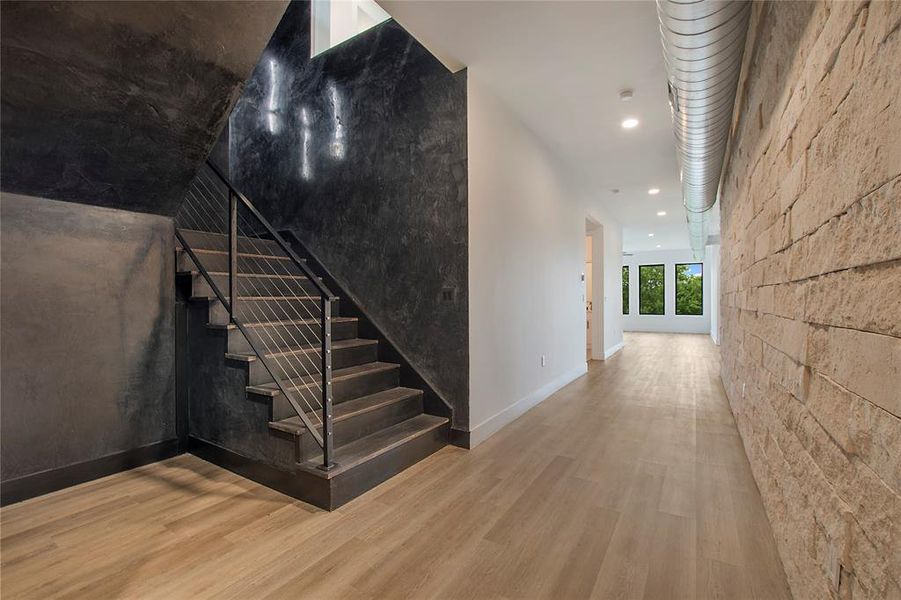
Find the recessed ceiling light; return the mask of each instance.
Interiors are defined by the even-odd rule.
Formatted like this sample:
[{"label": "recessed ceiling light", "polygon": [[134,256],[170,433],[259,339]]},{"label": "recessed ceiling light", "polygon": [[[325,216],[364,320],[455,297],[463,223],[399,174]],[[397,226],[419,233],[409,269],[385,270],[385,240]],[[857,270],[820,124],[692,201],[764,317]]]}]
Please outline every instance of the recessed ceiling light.
[{"label": "recessed ceiling light", "polygon": [[649,237],[654,237],[654,234],[653,233],[649,233],[648,236]]},{"label": "recessed ceiling light", "polygon": [[621,124],[622,128],[627,129],[631,129],[636,127],[639,123],[638,119],[629,117],[623,120]]},{"label": "recessed ceiling light", "polygon": [[661,248],[661,246],[662,245],[658,244],[657,243],[656,248]]},{"label": "recessed ceiling light", "polygon": [[666,211],[659,211],[655,214],[657,214],[657,216],[665,216],[667,214]]},{"label": "recessed ceiling light", "polygon": [[653,195],[659,194],[660,190],[659,188],[651,188],[648,190],[648,194]]}]

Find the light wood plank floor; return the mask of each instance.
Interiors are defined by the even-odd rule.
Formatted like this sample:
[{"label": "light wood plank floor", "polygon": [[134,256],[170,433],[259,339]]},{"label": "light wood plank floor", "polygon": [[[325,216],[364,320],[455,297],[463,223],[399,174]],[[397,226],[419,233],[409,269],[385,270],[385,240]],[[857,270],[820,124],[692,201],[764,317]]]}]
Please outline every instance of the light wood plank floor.
[{"label": "light wood plank floor", "polygon": [[408,598],[790,598],[768,523],[718,378],[718,352],[706,335],[627,334],[625,350],[605,363],[592,363],[588,376],[574,382],[471,452],[449,447],[332,514],[314,509],[188,455],[7,507],[0,512],[0,589],[4,600],[16,598]]}]

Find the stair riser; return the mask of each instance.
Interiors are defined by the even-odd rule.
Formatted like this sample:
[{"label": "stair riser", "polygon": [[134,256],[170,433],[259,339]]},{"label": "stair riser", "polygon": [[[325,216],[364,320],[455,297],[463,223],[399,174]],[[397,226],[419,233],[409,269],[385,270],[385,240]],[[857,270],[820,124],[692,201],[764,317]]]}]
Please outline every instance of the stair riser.
[{"label": "stair riser", "polygon": [[[334,423],[334,445],[337,447],[351,442],[420,414],[422,410],[422,394],[349,418]],[[320,457],[322,451],[318,444],[312,436],[305,432],[298,436],[299,455],[298,462],[304,461]]]},{"label": "stair riser", "polygon": [[[321,358],[319,352],[274,357],[270,359],[270,365],[278,369],[283,377],[296,377],[305,373],[304,368],[311,373],[321,369]],[[332,370],[373,362],[378,359],[378,348],[376,344],[357,347],[335,349],[332,353]],[[274,381],[260,360],[250,363],[249,375],[250,385],[259,385]]]},{"label": "stair riser", "polygon": [[[266,258],[258,258],[250,256],[238,256],[238,273],[251,273],[289,275],[304,275],[298,266],[291,261]],[[197,255],[203,266],[209,272],[229,272],[228,254],[208,253],[199,252]],[[199,270],[186,252],[180,252],[178,260],[178,271]]]},{"label": "stair riser", "polygon": [[334,510],[446,446],[449,439],[449,424],[445,424],[385,452],[362,465],[341,473],[329,480],[303,468],[293,472],[273,467],[265,462],[249,458],[215,445],[193,440],[191,451],[205,460],[221,466],[261,484],[326,510]]},{"label": "stair riser", "polygon": [[[239,297],[237,304],[237,315],[241,322],[246,324],[270,321],[286,320],[321,319],[320,299],[316,298],[300,300],[296,299],[288,300],[257,300],[243,299]],[[220,302],[215,301],[210,303],[209,323],[216,324],[227,324],[229,320],[228,312]],[[337,316],[339,309],[338,300],[334,300],[331,306],[332,314]],[[298,333],[294,332],[295,337],[298,337],[298,342],[302,342]],[[313,331],[318,331],[318,326]],[[305,329],[304,333],[309,335]]]},{"label": "stair riser", "polygon": [[[333,404],[335,404],[395,387],[399,384],[399,369],[391,369],[374,373],[370,373],[342,380],[334,381],[332,385],[332,392]],[[272,420],[279,420],[295,416],[296,412],[281,393],[272,398]],[[318,397],[315,404],[320,405]],[[305,406],[303,402],[298,403]]]},{"label": "stair riser", "polygon": [[[268,347],[282,340],[287,340],[281,349],[291,347],[290,341],[292,337],[299,338],[298,325],[269,325],[257,327],[251,327],[247,329],[253,337],[254,341],[265,341]],[[253,353],[252,348],[247,340],[239,330],[233,328],[229,331],[228,344],[229,353],[242,354]],[[351,339],[357,337],[357,321],[342,321],[332,323],[332,340],[338,340]]]},{"label": "stair riser", "polygon": [[[228,251],[228,235],[179,230],[181,234],[192,249],[200,249]],[[283,255],[284,252],[275,240],[269,240],[243,237],[239,236],[238,241],[238,252],[278,255]]]},{"label": "stair riser", "polygon": [[[238,277],[238,294],[245,296],[254,296],[319,295],[320,293],[313,282],[307,279],[300,279],[282,280],[266,277],[242,277]],[[202,275],[198,274],[192,277],[192,296],[201,297],[216,297],[211,286]],[[227,275],[213,275],[213,280],[226,297],[229,293],[229,283]]]},{"label": "stair riser", "polygon": [[450,425],[446,424],[384,453],[368,462],[363,468],[355,468],[341,474],[329,482],[331,495],[329,510],[337,508],[436,452],[445,446],[449,440]]}]

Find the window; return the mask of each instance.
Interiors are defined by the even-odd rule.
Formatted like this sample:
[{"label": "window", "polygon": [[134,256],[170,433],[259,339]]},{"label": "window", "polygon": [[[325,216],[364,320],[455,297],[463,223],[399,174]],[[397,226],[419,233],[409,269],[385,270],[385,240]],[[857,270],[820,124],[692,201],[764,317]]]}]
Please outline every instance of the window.
[{"label": "window", "polygon": [[664,276],[665,272],[663,263],[656,265],[639,265],[639,314],[644,315],[664,315],[664,304],[665,292]]},{"label": "window", "polygon": [[374,0],[312,0],[312,56],[315,56],[391,18]]},{"label": "window", "polygon": [[703,315],[703,267],[702,263],[675,264],[676,315]]},{"label": "window", "polygon": [[623,308],[622,315],[629,315],[629,266],[622,266],[622,292]]}]

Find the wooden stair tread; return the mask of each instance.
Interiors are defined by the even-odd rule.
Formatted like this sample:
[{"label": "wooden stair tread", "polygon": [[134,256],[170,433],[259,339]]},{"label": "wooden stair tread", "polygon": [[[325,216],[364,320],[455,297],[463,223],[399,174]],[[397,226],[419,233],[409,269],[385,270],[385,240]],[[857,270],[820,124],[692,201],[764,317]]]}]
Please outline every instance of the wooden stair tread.
[{"label": "wooden stair tread", "polygon": [[[399,364],[374,361],[375,362],[366,363],[332,371],[332,383],[345,379],[399,368]],[[281,393],[279,388],[275,382],[264,384],[247,386],[247,391],[254,394],[266,396],[275,396]],[[299,378],[284,380],[285,387],[294,386],[307,385],[311,383],[320,381],[318,375],[316,376],[304,376]]]},{"label": "wooden stair tread", "polygon": [[[353,399],[333,406],[333,422],[336,423],[378,409],[382,407],[414,397],[424,393],[420,390],[402,387],[397,387]],[[281,420],[269,423],[270,428],[287,433],[297,435],[304,433],[307,429],[298,415]],[[312,422],[317,423],[317,415],[321,420],[321,413],[307,413]],[[321,431],[321,425],[316,427]]]},{"label": "wooden stair tread", "polygon": [[[249,295],[238,295],[239,303],[241,300],[260,301],[294,300],[319,300],[322,296],[318,294],[314,295],[284,295],[275,296],[269,295],[265,296]],[[214,296],[192,296],[190,300],[205,300],[207,299],[214,300],[218,299]],[[229,300],[230,296],[227,295],[224,297]]]},{"label": "wooden stair tread", "polygon": [[377,457],[382,454],[448,423],[448,418],[425,414],[421,414],[386,428],[342,446],[335,448],[334,452],[336,465],[332,470],[326,472],[318,468],[321,463],[321,459],[313,459],[303,463],[299,466],[308,472],[315,473],[321,477],[329,479]]},{"label": "wooden stair tread", "polygon": [[[285,275],[261,273],[238,272],[237,277],[280,279],[307,280],[310,278],[305,275]],[[176,275],[185,276],[203,276],[199,270],[179,270]],[[227,276],[230,274],[226,271],[208,271],[209,276]],[[316,277],[316,279],[322,281],[323,277]]]},{"label": "wooden stair tread", "polygon": [[[332,351],[337,350],[360,347],[378,344],[378,340],[374,340],[358,338],[353,338],[344,340],[336,340],[332,342]],[[317,353],[321,350],[319,344],[303,346],[292,347],[276,352],[265,353],[267,357],[285,356],[291,354]],[[226,358],[237,360],[244,362],[253,362],[257,360],[256,354],[243,354],[227,353]]]},{"label": "wooden stair tread", "polygon": [[[313,325],[321,322],[317,319],[296,320],[289,319],[284,320],[278,320],[258,322],[248,323],[243,323],[243,326],[249,328],[295,324],[300,325]],[[207,325],[208,328],[217,329],[233,329],[237,327],[233,323],[221,324],[212,323]],[[332,323],[339,322],[343,323],[350,322],[355,322],[359,319],[355,317],[332,317]]]},{"label": "wooden stair tread", "polygon": [[[283,255],[277,255],[257,253],[252,253],[241,251],[237,253],[237,257],[248,257],[260,259],[265,259],[285,261],[293,261],[291,257]],[[206,254],[227,255],[230,253],[226,250],[195,248],[190,249],[196,254]],[[300,262],[306,262],[306,259],[300,258]],[[182,248],[180,251],[184,251]]]},{"label": "wooden stair tread", "polygon": [[[197,253],[228,253],[229,238],[228,234],[183,228],[179,227],[178,231],[185,239],[193,252]],[[287,255],[282,254],[283,250],[277,240],[250,236],[238,235],[237,240],[239,248],[239,256],[250,256],[291,260]],[[184,250],[180,240],[176,240],[176,250],[180,251]]]}]

